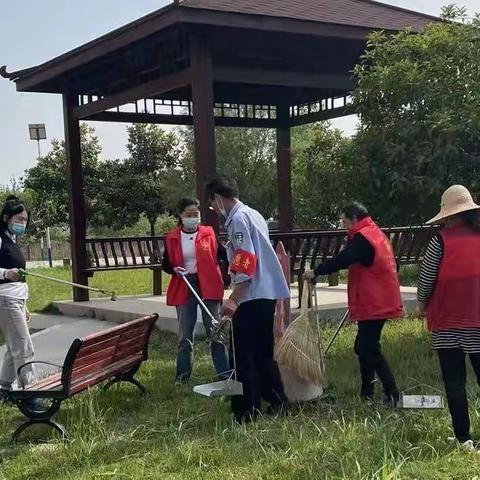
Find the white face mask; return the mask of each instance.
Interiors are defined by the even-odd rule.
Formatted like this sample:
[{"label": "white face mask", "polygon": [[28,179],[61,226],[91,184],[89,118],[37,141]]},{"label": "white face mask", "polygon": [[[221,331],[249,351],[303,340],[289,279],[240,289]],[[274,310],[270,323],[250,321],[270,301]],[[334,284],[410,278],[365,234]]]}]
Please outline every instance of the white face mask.
[{"label": "white face mask", "polygon": [[200,223],[200,218],[198,217],[182,217],[182,223],[185,228],[191,230],[196,229]]},{"label": "white face mask", "polygon": [[217,208],[220,214],[221,215],[225,218],[227,218],[227,212],[223,203],[223,201],[219,195],[216,195],[215,199]]}]

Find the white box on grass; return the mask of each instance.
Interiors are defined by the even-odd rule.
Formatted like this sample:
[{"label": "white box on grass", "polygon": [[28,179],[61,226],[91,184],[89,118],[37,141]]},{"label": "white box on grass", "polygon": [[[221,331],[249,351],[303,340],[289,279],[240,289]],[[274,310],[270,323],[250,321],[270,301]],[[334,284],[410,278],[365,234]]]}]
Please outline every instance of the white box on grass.
[{"label": "white box on grass", "polygon": [[444,404],[442,396],[438,395],[402,395],[400,404],[402,408],[411,409],[439,409],[444,408]]}]

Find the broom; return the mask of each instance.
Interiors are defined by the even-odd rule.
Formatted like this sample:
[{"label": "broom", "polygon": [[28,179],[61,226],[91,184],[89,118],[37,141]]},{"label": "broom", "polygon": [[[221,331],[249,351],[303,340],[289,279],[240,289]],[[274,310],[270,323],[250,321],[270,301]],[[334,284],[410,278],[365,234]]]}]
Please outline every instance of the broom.
[{"label": "broom", "polygon": [[304,283],[302,300],[301,304],[302,308],[300,316],[289,325],[284,334],[279,340],[276,347],[275,358],[278,363],[291,369],[301,378],[316,385],[322,385],[324,378],[324,362],[321,350],[321,340],[318,325],[316,331],[312,326],[309,319],[309,309],[308,305],[311,288],[309,282]]}]

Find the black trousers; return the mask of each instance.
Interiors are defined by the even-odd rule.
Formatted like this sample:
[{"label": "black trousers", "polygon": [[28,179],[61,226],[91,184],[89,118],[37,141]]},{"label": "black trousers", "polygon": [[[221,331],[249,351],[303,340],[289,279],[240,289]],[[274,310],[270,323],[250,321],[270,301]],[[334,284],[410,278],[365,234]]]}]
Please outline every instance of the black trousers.
[{"label": "black trousers", "polygon": [[375,373],[382,383],[386,396],[397,398],[399,394],[394,377],[386,360],[382,353],[380,341],[382,330],[385,324],[385,320],[358,321],[358,331],[355,343],[355,352],[358,356],[361,376],[361,396],[365,398],[373,398],[374,390]]},{"label": "black trousers", "polygon": [[[453,348],[451,349],[441,349],[437,350],[440,362],[441,370],[449,409],[452,421],[455,436],[460,442],[464,442],[470,439],[470,424],[468,404],[466,392],[466,364],[464,351],[460,348]],[[480,353],[469,354],[470,360],[478,382],[480,386]]]},{"label": "black trousers", "polygon": [[[232,320],[235,345],[235,351],[237,378],[243,385],[243,396],[233,396],[231,400],[232,410],[236,417],[240,419],[247,415],[252,415],[261,410],[261,403],[262,399],[274,406],[287,402],[278,367],[274,359],[274,345],[273,326],[276,300],[259,299],[243,303],[239,307]],[[231,349],[230,354],[231,367],[233,368],[233,353]]]}]

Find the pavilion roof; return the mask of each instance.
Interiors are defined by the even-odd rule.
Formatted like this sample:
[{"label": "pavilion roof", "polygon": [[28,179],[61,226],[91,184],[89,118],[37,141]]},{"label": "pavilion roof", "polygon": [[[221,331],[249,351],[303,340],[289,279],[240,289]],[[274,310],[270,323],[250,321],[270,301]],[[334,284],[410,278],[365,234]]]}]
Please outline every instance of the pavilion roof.
[{"label": "pavilion roof", "polygon": [[428,23],[439,20],[435,17],[386,4],[370,0],[183,0],[179,0],[179,5],[184,7],[225,12],[286,18],[333,24],[363,27],[371,29],[400,30],[409,27],[414,31],[419,31]]}]

